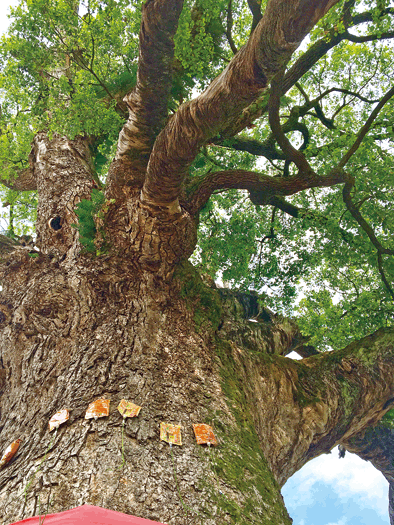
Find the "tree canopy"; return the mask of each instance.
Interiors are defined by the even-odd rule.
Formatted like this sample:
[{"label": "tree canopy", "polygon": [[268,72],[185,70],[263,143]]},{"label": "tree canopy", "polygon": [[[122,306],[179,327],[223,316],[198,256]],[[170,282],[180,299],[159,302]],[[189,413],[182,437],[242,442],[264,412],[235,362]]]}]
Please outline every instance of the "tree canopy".
[{"label": "tree canopy", "polygon": [[[204,272],[231,283],[232,287],[258,290],[275,309],[298,316],[303,332],[321,349],[337,348],[379,327],[392,325],[394,292],[393,195],[394,172],[392,79],[393,75],[392,46],[394,9],[388,1],[366,1],[339,1],[315,27],[286,65],[286,71],[245,111],[233,129],[222,129],[200,144],[187,173],[185,189],[189,194],[196,192],[196,207],[201,209],[198,247],[192,259]],[[142,2],[125,1],[25,0],[12,10],[10,30],[1,40],[1,118],[0,155],[3,181],[9,188],[2,190],[2,202],[9,206],[9,231],[18,235],[29,233],[34,219],[35,193],[18,192],[17,175],[27,168],[32,139],[37,132],[60,133],[72,138],[81,135],[89,136],[98,181],[104,187],[109,165],[116,152],[118,135],[127,118],[127,103],[122,98],[136,85]],[[169,115],[176,113],[181,104],[202,92],[244,46],[260,18],[267,2],[193,0],[184,4],[174,38],[174,55],[171,59],[172,76],[165,71],[157,82],[170,83]],[[293,180],[306,169],[316,174],[316,182],[275,192],[252,189],[253,181],[242,181],[242,172],[258,172],[274,181]],[[227,183],[215,181],[215,172],[233,172]],[[161,128],[160,118],[154,118],[151,133],[156,137]],[[332,176],[336,170],[347,171],[345,176]],[[206,197],[203,193],[204,182],[211,187]]]}]

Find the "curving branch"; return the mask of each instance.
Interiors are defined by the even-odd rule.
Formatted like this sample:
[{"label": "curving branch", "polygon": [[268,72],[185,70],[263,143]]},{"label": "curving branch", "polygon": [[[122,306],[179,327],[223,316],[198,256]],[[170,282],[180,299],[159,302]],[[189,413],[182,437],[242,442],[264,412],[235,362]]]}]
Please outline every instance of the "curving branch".
[{"label": "curving branch", "polygon": [[[213,145],[234,149],[240,151],[245,151],[257,156],[263,156],[269,160],[286,160],[287,157],[280,151],[276,147],[276,140],[272,132],[269,137],[262,142],[255,139],[242,137],[239,136],[228,139],[219,138],[212,141]],[[297,110],[292,112],[290,117],[282,127],[283,131],[286,133],[293,131],[299,131],[303,137],[303,143],[300,148],[302,150],[306,148],[308,144],[310,135],[307,126],[303,123],[298,121],[300,115],[299,108],[292,108]]]},{"label": "curving branch", "polygon": [[239,51],[224,70],[199,97],[181,106],[157,138],[149,162],[144,186],[141,195],[142,201],[146,204],[165,207],[178,211],[177,202],[187,170],[203,145],[219,133],[227,135],[239,118],[243,110],[259,98],[267,87],[272,78],[288,61],[295,50],[316,23],[339,0],[270,0],[263,17],[249,39],[248,43]]},{"label": "curving branch", "polygon": [[[275,195],[275,196],[268,198],[267,204],[272,206],[297,219],[306,217],[310,220],[314,220],[318,223],[323,225],[328,223],[329,217],[313,209],[304,208],[296,206],[281,197]],[[353,235],[344,229],[338,226],[339,233],[341,234],[343,241],[350,245],[353,243]],[[259,205],[260,203],[259,199],[255,197],[252,192],[250,196],[252,201],[255,205]],[[359,296],[358,290],[356,288],[356,295]],[[347,315],[347,311],[344,315]]]},{"label": "curving branch", "polygon": [[351,195],[351,191],[354,186],[354,181],[347,181],[344,186],[343,191],[343,200],[347,208],[352,216],[358,224],[367,235],[373,245],[376,249],[378,253],[392,255],[394,255],[394,250],[389,249],[383,247],[377,238],[373,229],[363,217],[358,208],[353,202]]},{"label": "curving branch", "polygon": [[[295,218],[298,218],[304,216],[306,212],[306,210],[300,208],[292,204],[285,199],[281,197],[275,195],[268,200],[268,204],[273,206],[279,209],[285,213]],[[259,203],[254,203],[257,204]]]},{"label": "curving branch", "polygon": [[233,20],[232,11],[232,0],[229,0],[227,11],[226,32],[226,36],[231,49],[234,54],[235,54],[239,51],[238,50],[234,42],[232,35]]},{"label": "curving branch", "polygon": [[310,173],[316,175],[314,171],[301,151],[294,148],[286,136],[280,122],[279,110],[280,106],[280,94],[282,86],[283,76],[283,71],[271,81],[271,92],[269,102],[269,120],[272,132],[283,152],[288,160],[294,162],[298,169],[306,173]]},{"label": "curving branch", "polygon": [[[298,81],[295,85],[300,92],[303,96],[306,102],[299,110],[299,115],[300,117],[304,116],[308,113],[313,116],[317,117],[322,123],[326,127],[329,129],[335,129],[335,127],[333,119],[330,119],[325,116],[321,106],[320,101],[326,96],[333,91],[337,90],[334,88],[329,89],[311,101]],[[315,110],[315,113],[310,113],[311,108]]]},{"label": "curving branch", "polygon": [[345,0],[344,5],[342,11],[342,16],[344,24],[346,28],[351,24],[351,16],[352,18],[351,12],[354,7],[355,4],[355,0]]},{"label": "curving branch", "polygon": [[275,141],[274,139],[269,138],[263,142],[251,138],[247,138],[240,136],[229,138],[230,139],[215,139],[211,142],[216,146],[218,146],[233,149],[239,151],[247,152],[253,155],[264,157],[271,160],[285,160],[286,158],[284,154],[276,148]]},{"label": "curving branch", "polygon": [[338,168],[343,168],[347,163],[351,157],[357,150],[371,127],[373,123],[376,119],[380,111],[383,107],[394,95],[394,85],[382,98],[379,103],[373,110],[365,123],[360,130],[355,141],[351,147],[338,164]]},{"label": "curving branch", "polygon": [[133,91],[124,98],[129,110],[129,119],[120,133],[116,157],[117,161],[127,154],[138,164],[140,168],[145,169],[152,148],[157,135],[163,127],[167,116],[167,108],[172,76],[172,62],[174,55],[174,46],[173,39],[177,29],[179,17],[183,6],[183,0],[147,0],[142,9],[142,19],[140,32],[139,61],[137,76],[137,83]]},{"label": "curving branch", "polygon": [[[377,257],[378,269],[383,283],[394,301],[394,291],[384,271],[382,254],[394,255],[394,250],[383,247],[369,223],[365,220],[360,211],[360,206],[356,206],[353,201],[351,196],[351,192],[355,184],[354,179],[349,178],[346,182],[343,189],[343,200],[349,212],[360,227],[366,234],[370,241],[377,251]],[[364,125],[359,132],[355,141],[338,164],[337,168],[342,169],[357,150],[377,117],[380,111],[387,102],[394,94],[394,87],[387,92],[374,109]]]},{"label": "curving branch", "polygon": [[377,238],[373,229],[370,225],[364,218],[361,213],[359,207],[354,204],[351,195],[351,191],[354,186],[354,180],[348,180],[345,184],[343,190],[343,200],[348,210],[357,223],[366,234],[373,245],[376,249],[377,253],[377,259],[378,269],[383,283],[394,301],[394,291],[389,281],[386,276],[383,265],[383,259],[382,255],[394,255],[394,250],[389,249],[384,247]]},{"label": "curving branch", "polygon": [[[344,40],[348,39],[348,35],[353,36],[347,31],[339,33],[333,28],[327,37],[321,39],[311,46],[293,65],[286,74],[283,83],[283,90],[282,94],[286,93],[290,88],[294,86],[307,71],[331,49]],[[365,12],[349,16],[348,19],[347,28],[354,27],[369,22],[373,21],[373,12]],[[383,15],[394,15],[394,8],[388,8],[383,11]],[[375,35],[380,39],[384,39],[383,36]]]},{"label": "curving branch", "polygon": [[352,42],[357,43],[362,43],[385,39],[390,39],[394,38],[394,31],[387,31],[389,32],[384,32],[377,34],[360,36],[354,35],[348,32],[346,34],[346,39]]},{"label": "curving branch", "polygon": [[[334,117],[328,119],[323,112],[320,103],[321,100],[331,93],[341,93],[345,95],[349,95],[366,103],[371,104],[379,103],[381,99],[369,99],[363,96],[358,92],[354,92],[350,90],[346,89],[333,87],[326,90],[313,100],[310,100],[308,96],[298,81],[295,85],[307,102],[303,106],[299,108],[299,116],[301,117],[306,115],[311,109],[315,109],[315,113],[314,116],[318,118],[328,129],[335,129],[334,121]],[[364,87],[363,85],[360,90]],[[339,113],[337,112],[335,116]]]},{"label": "curving branch", "polygon": [[[394,328],[386,328],[351,344],[342,350],[325,353],[298,361],[291,360],[278,356],[271,356],[269,363],[266,358],[249,360],[238,353],[233,354],[244,371],[244,384],[251,385],[248,393],[256,408],[254,415],[256,429],[260,437],[261,445],[271,469],[275,472],[278,483],[282,485],[309,460],[329,451],[339,442],[345,444],[361,432],[378,421],[392,405],[394,392],[394,376],[392,372],[394,361]],[[262,401],[267,392],[275,399],[275,409],[266,406]],[[259,377],[259,381],[249,381],[250,376]]]},{"label": "curving branch", "polygon": [[[357,98],[362,101],[370,104],[379,103],[381,99],[369,99],[356,92],[346,89],[333,87],[326,90],[311,101],[301,85],[297,81],[296,86],[304,97],[306,102],[301,106],[293,106],[291,116],[282,126],[283,132],[298,131],[303,134],[304,142],[300,149],[304,150],[309,140],[309,131],[307,127],[304,123],[298,122],[298,119],[303,117],[307,114],[311,115],[317,118],[329,129],[335,129],[334,120],[325,116],[320,105],[320,101],[328,95],[334,92],[342,93]],[[273,133],[267,139],[262,142],[255,139],[239,136],[228,138],[218,138],[213,140],[212,143],[217,146],[227,147],[236,150],[247,152],[257,156],[262,156],[270,160],[286,160],[287,156],[276,148],[276,140]],[[310,109],[314,109],[316,113],[310,113]],[[316,152],[327,145],[315,149]],[[381,137],[377,137],[377,140],[384,139]]]},{"label": "curving branch", "polygon": [[378,252],[377,257],[378,265],[378,269],[382,280],[393,300],[394,300],[394,291],[391,285],[386,276],[383,265],[383,261],[382,252]]},{"label": "curving branch", "polygon": [[273,204],[272,198],[280,196],[292,195],[309,188],[316,187],[328,187],[345,182],[347,175],[340,171],[334,171],[327,176],[319,176],[315,173],[309,171],[306,173],[300,171],[296,175],[284,178],[278,177],[272,177],[245,170],[230,170],[226,171],[211,173],[204,177],[198,184],[194,183],[197,187],[191,191],[186,206],[193,216],[206,204],[210,197],[215,191],[227,189],[240,189],[249,190],[252,202],[259,205]]},{"label": "curving branch", "polygon": [[[344,38],[343,34],[335,34],[333,30],[329,39],[323,38],[311,46],[295,63],[285,74],[281,95],[283,95],[293,87],[311,67],[315,64],[333,48],[341,42]],[[268,109],[268,105],[264,100],[259,104],[254,104],[245,111],[234,125],[229,135],[234,135],[240,132],[247,127],[252,125],[253,121],[265,114]]]},{"label": "curving branch", "polygon": [[323,38],[315,43],[302,55],[298,59],[290,68],[286,73],[284,77],[281,95],[285,94],[290,89],[302,78],[304,74],[334,47],[346,38],[344,33],[340,34],[333,31],[327,38]]}]

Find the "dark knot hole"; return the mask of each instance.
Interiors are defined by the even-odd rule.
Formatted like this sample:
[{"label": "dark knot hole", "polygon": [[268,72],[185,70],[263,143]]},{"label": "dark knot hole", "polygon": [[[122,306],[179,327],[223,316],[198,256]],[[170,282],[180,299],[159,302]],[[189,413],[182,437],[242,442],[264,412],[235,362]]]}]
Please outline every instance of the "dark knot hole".
[{"label": "dark knot hole", "polygon": [[49,220],[49,225],[53,230],[57,231],[61,229],[62,227],[62,220],[60,216],[57,216]]}]

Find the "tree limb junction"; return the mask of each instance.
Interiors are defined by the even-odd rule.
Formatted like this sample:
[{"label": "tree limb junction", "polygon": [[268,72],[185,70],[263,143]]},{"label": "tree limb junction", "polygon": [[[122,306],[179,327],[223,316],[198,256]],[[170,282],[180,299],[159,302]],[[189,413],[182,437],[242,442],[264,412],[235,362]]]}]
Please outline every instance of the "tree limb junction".
[{"label": "tree limb junction", "polygon": [[145,183],[141,195],[143,202],[161,206],[171,206],[179,197],[183,181],[188,169],[202,145],[219,133],[227,133],[239,118],[243,110],[256,100],[268,86],[270,80],[287,62],[304,37],[321,17],[335,4],[338,0],[308,0],[276,1],[270,0],[264,15],[246,44],[235,56],[224,70],[199,97],[181,106],[157,138],[149,161]]}]

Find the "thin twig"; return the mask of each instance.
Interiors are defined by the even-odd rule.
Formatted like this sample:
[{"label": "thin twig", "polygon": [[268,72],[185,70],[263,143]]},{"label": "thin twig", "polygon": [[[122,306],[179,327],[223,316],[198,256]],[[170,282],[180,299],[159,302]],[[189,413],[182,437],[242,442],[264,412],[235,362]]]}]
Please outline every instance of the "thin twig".
[{"label": "thin twig", "polygon": [[358,224],[364,231],[367,235],[371,242],[379,253],[383,254],[394,255],[394,250],[384,248],[377,238],[373,229],[364,218],[361,214],[359,210],[355,205],[352,200],[351,191],[354,186],[354,181],[350,181],[345,183],[343,190],[343,199],[346,206],[349,211]]},{"label": "thin twig", "polygon": [[338,168],[343,168],[347,163],[352,156],[357,150],[377,117],[380,111],[383,107],[394,94],[394,87],[392,87],[383,97],[378,104],[371,113],[369,117],[365,123],[360,130],[355,141],[351,147],[338,164]]},{"label": "thin twig", "polygon": [[394,291],[386,277],[383,266],[382,252],[378,252],[377,256],[379,273],[380,273],[382,280],[394,301]]},{"label": "thin twig", "polygon": [[226,36],[228,41],[231,49],[235,55],[238,51],[238,50],[236,46],[232,37],[233,18],[232,15],[232,0],[229,0],[227,11],[227,17]]}]

